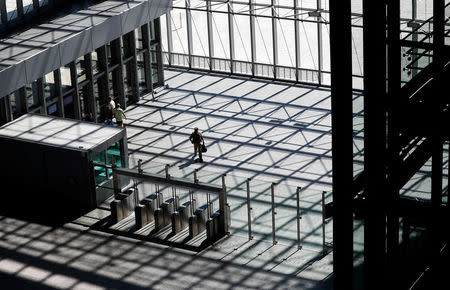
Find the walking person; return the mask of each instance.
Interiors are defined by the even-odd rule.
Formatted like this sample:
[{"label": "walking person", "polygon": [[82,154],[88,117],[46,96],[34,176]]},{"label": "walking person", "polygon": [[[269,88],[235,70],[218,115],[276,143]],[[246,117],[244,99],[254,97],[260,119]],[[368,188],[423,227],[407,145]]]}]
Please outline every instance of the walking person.
[{"label": "walking person", "polygon": [[120,105],[118,102],[114,110],[114,118],[115,116],[117,126],[122,127],[123,127],[123,121],[124,117],[126,120],[127,118],[123,110]]},{"label": "walking person", "polygon": [[203,162],[202,155],[201,145],[204,140],[203,139],[202,135],[198,129],[197,127],[196,127],[190,136],[189,139],[194,146],[194,158],[193,156],[194,160],[198,152],[199,157],[199,161],[202,163]]}]

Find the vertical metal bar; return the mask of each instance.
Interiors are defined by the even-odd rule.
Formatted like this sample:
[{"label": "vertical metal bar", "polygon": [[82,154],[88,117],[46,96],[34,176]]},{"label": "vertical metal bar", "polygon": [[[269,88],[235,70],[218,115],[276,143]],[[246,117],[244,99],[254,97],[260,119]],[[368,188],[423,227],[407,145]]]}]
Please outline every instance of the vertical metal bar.
[{"label": "vertical metal bar", "polygon": [[231,2],[227,2],[228,14],[229,41],[230,57],[230,71],[232,75],[234,72],[234,65],[235,55],[234,46],[235,48],[234,41],[234,13],[233,8]]},{"label": "vertical metal bar", "polygon": [[94,119],[94,123],[98,121],[98,117],[96,113],[97,111],[97,106],[94,93],[94,82],[92,64],[92,58],[91,53],[89,53],[84,56],[84,65],[86,73],[86,77],[89,81],[90,82],[86,84],[87,88],[86,90],[88,94],[84,97],[87,98],[87,112],[84,113],[91,113]]},{"label": "vertical metal bar", "polygon": [[271,0],[271,6],[272,20],[271,18],[272,26],[272,35],[273,39],[272,43],[273,53],[273,79],[277,79],[278,75],[277,75],[278,55],[278,42],[277,25],[277,21],[278,21],[276,12],[275,7],[277,3],[277,0]]},{"label": "vertical metal bar", "polygon": [[251,51],[251,62],[252,76],[255,76],[256,72],[256,68],[255,64],[256,60],[256,51],[255,30],[255,18],[254,14],[255,4],[254,6],[255,0],[249,0],[250,27],[250,31]]},{"label": "vertical metal bar", "polygon": [[161,35],[161,31],[160,18],[157,18],[153,20],[154,26],[155,38],[156,46],[156,50],[157,68],[158,80],[157,84],[160,86],[164,86],[164,72],[163,63],[162,52]]},{"label": "vertical metal bar", "polygon": [[75,61],[73,61],[69,64],[71,79],[71,83],[74,89],[73,96],[73,103],[74,109],[75,119],[81,120],[81,110],[79,92],[78,79],[76,65]]},{"label": "vertical metal bar", "polygon": [[295,42],[295,70],[296,80],[297,82],[301,81],[301,78],[299,74],[300,62],[301,58],[300,53],[300,21],[298,0],[293,0],[294,4],[294,22]]},{"label": "vertical metal bar", "polygon": [[60,69],[56,69],[53,73],[54,76],[55,88],[57,99],[57,106],[58,116],[63,117],[64,117],[64,106],[63,102],[62,89],[61,74]]},{"label": "vertical metal bar", "polygon": [[198,169],[197,167],[194,171],[194,183],[197,184],[198,184],[199,180],[198,179]]},{"label": "vertical metal bar", "polygon": [[173,48],[172,29],[172,24],[171,22],[172,18],[170,10],[166,13],[166,18],[167,36],[167,43],[168,47],[167,48],[168,56],[168,60],[169,66],[172,66],[173,62],[173,54],[172,56]]},{"label": "vertical metal bar", "polygon": [[214,55],[214,44],[212,18],[211,0],[206,0],[207,20],[208,43],[209,59],[209,69],[210,71],[214,70],[214,63],[212,58]]},{"label": "vertical metal bar", "polygon": [[251,240],[253,239],[252,230],[252,224],[251,215],[252,211],[250,193],[250,179],[249,177],[246,181],[247,195],[247,203],[248,221],[248,234],[249,240]]},{"label": "vertical metal bar", "polygon": [[40,113],[44,115],[47,115],[47,111],[46,104],[44,88],[44,81],[43,76],[42,78],[38,78],[36,81],[37,91],[40,107]]},{"label": "vertical metal bar", "polygon": [[132,88],[132,99],[131,101],[135,103],[139,101],[139,81],[137,67],[136,41],[135,31],[134,30],[123,36],[124,46],[125,49],[126,47],[127,53],[126,57],[132,56],[132,59],[126,64],[127,68],[127,77],[128,81]]},{"label": "vertical metal bar", "polygon": [[165,166],[165,173],[166,179],[170,179],[170,177],[169,170],[170,166],[171,165],[167,164]]},{"label": "vertical metal bar", "polygon": [[381,288],[384,284],[386,271],[380,273],[380,269],[386,269],[386,210],[388,194],[386,188],[386,113],[385,108],[387,103],[386,92],[386,7],[384,1],[363,0],[364,25],[363,34],[364,41],[363,50],[365,56],[371,56],[364,58],[364,175],[364,182],[367,206],[364,228],[364,282],[367,289]]},{"label": "vertical metal bar", "polygon": [[300,203],[300,195],[301,187],[297,187],[296,193],[296,197],[297,215],[297,246],[299,250],[302,248],[301,243],[300,224],[301,220]]},{"label": "vertical metal bar", "polygon": [[27,112],[26,94],[24,86],[15,91],[14,93],[16,104],[16,109],[18,116],[19,116]]},{"label": "vertical metal bar", "polygon": [[[399,129],[401,114],[403,107],[404,101],[399,98],[402,94],[399,93],[401,88],[401,65],[400,24],[400,1],[396,0],[389,0],[387,3],[387,26],[388,38],[387,52],[388,92],[389,97],[388,112],[388,137],[387,142],[388,156],[387,173],[389,192],[389,204],[395,204],[399,196],[399,189],[396,183],[398,179],[400,160],[399,154],[401,149],[399,141],[400,134]],[[399,217],[395,210],[388,208],[387,217],[387,241],[386,248],[388,264],[394,266],[394,262],[399,242]],[[394,274],[395,271],[388,271]]]},{"label": "vertical metal bar", "polygon": [[188,65],[190,70],[192,68],[193,60],[192,54],[193,52],[193,46],[192,27],[192,19],[190,7],[190,0],[185,0],[186,10],[186,14],[187,34],[187,41],[189,61],[189,63]]},{"label": "vertical metal bar", "polygon": [[[442,224],[439,214],[442,203],[443,183],[443,134],[445,131],[440,126],[434,125],[431,130],[432,150],[431,195],[432,217],[430,221],[431,235],[431,253],[432,263],[437,263],[440,255]],[[433,89],[434,95],[431,101],[431,106],[433,124],[443,123],[440,117],[442,104],[446,104],[442,97],[446,95],[441,93],[443,88],[442,82],[444,81],[443,72],[444,64],[445,18],[445,0],[433,0],[433,61],[432,65],[433,73]],[[431,273],[437,276],[436,270]]]},{"label": "vertical metal bar", "polygon": [[322,32],[321,15],[320,17],[321,9],[321,4],[322,0],[317,0],[317,9],[319,13],[319,15],[317,18],[317,35],[318,63],[318,84],[320,85],[322,84],[322,80],[323,60],[323,53],[322,36]]},{"label": "vertical metal bar", "polygon": [[16,0],[17,14],[18,18],[19,18],[23,17],[24,13],[23,0]]},{"label": "vertical metal bar", "polygon": [[8,21],[7,14],[6,0],[0,0],[0,5],[1,23],[7,25]]},{"label": "vertical metal bar", "polygon": [[[105,165],[108,165],[108,159],[107,150],[104,151]],[[105,174],[107,179],[109,179],[109,171],[107,166],[103,167],[105,168]]]},{"label": "vertical metal bar", "polygon": [[329,1],[330,17],[330,47],[334,48],[330,50],[331,86],[332,137],[332,163],[333,201],[335,209],[333,217],[333,281],[334,289],[353,289],[353,212],[352,205],[353,199],[352,195],[353,179],[353,115],[352,68],[351,1],[347,0]]},{"label": "vertical metal bar", "polygon": [[322,254],[325,255],[327,254],[326,239],[326,228],[325,209],[325,197],[326,191],[323,191],[322,194]]},{"label": "vertical metal bar", "polygon": [[110,42],[111,58],[112,64],[118,64],[118,67],[112,72],[114,92],[117,98],[116,101],[121,104],[121,108],[125,110],[127,106],[127,103],[125,97],[124,81],[123,74],[123,61],[121,45],[121,41],[120,37]]},{"label": "vertical metal bar", "polygon": [[115,168],[116,170],[116,166],[117,165],[113,164],[113,182],[114,192],[114,196],[116,199],[118,195],[121,191],[121,184],[120,179]]},{"label": "vertical metal bar", "polygon": [[[99,73],[103,73],[103,75],[99,78],[97,80],[100,106],[105,106],[107,102],[107,99],[109,95],[109,91],[108,69],[107,71],[108,63],[107,54],[106,50],[106,46],[104,45],[97,49],[96,49],[98,60],[98,65]],[[102,115],[104,112],[101,112]],[[103,115],[101,116],[104,117]]]},{"label": "vertical metal bar", "polygon": [[275,183],[272,183],[271,186],[271,203],[272,211],[271,209],[272,217],[272,235],[273,245],[277,244],[276,235],[275,214],[276,216],[275,205],[275,200],[274,193]]},{"label": "vertical metal bar", "polygon": [[39,0],[33,0],[33,9],[37,11],[39,8]]},{"label": "vertical metal bar", "polygon": [[144,60],[144,61],[145,83],[147,88],[147,92],[153,92],[152,74],[151,69],[151,64],[150,39],[150,35],[149,26],[147,23],[140,27],[142,33],[144,54],[143,52]]}]

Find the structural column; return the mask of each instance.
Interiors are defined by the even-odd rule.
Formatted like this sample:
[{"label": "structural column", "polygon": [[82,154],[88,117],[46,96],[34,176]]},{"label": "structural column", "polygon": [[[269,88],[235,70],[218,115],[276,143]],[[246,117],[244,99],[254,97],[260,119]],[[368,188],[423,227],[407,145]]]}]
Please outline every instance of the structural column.
[{"label": "structural column", "polygon": [[[402,105],[406,105],[405,100],[400,100],[401,78],[401,61],[400,30],[400,0],[390,0],[387,2],[388,46],[388,59],[387,63],[388,79],[388,94],[389,98],[388,109],[388,151],[389,161],[387,165],[388,172],[389,202],[390,206],[387,212],[387,256],[389,261],[394,261],[399,240],[399,217],[395,210],[394,206],[399,196],[399,189],[397,185],[400,161],[400,146],[399,141],[400,127],[399,129],[401,114],[403,112]],[[393,263],[389,262],[390,266]]]},{"label": "structural column", "polygon": [[114,98],[118,98],[115,101],[121,104],[122,109],[126,109],[127,105],[125,97],[124,85],[123,70],[123,62],[121,50],[121,46],[120,37],[110,42],[111,56],[112,66],[118,65],[112,72],[113,82],[114,95],[115,94]]},{"label": "structural column", "polygon": [[[433,215],[431,219],[431,255],[433,266],[436,267],[440,256],[441,240],[443,230],[442,225],[443,224],[439,215],[442,202],[443,184],[443,138],[445,125],[441,123],[443,121],[441,117],[441,109],[444,102],[445,95],[441,89],[442,82],[447,81],[442,77],[445,58],[444,48],[445,30],[445,0],[433,0],[433,60],[432,64],[433,74],[433,95],[431,95],[431,105],[432,121],[431,125],[432,151],[431,198],[432,211]],[[437,269],[432,270],[433,281],[439,281],[439,276],[443,273],[437,273]]]},{"label": "structural column", "polygon": [[162,54],[161,35],[160,18],[153,19],[155,36],[156,46],[156,51],[157,65],[158,83],[156,83],[160,86],[164,86],[164,71]]},{"label": "structural column", "polygon": [[234,43],[234,14],[232,5],[229,1],[227,4],[228,10],[228,21],[229,35],[229,39],[230,59],[230,70],[231,74],[235,73],[235,69],[234,62],[235,58]]},{"label": "structural column", "polygon": [[6,25],[8,21],[7,14],[6,0],[0,0],[0,13],[1,23],[5,24]]},{"label": "structural column", "polygon": [[92,57],[91,53],[89,53],[84,56],[84,63],[86,74],[86,78],[90,81],[88,82],[90,83],[86,84],[86,88],[87,96],[85,96],[87,99],[87,104],[88,108],[86,113],[92,113],[93,119],[94,117],[94,122],[97,122],[97,106],[94,93],[94,81],[93,76],[92,61]]},{"label": "structural column", "polygon": [[364,243],[365,289],[382,289],[385,280],[386,236],[386,208],[387,204],[386,171],[386,114],[385,109],[387,101],[386,96],[386,7],[384,1],[363,0],[364,25],[363,29],[364,45],[363,43],[364,56],[364,165],[365,191],[367,203],[364,230]]},{"label": "structural column", "polygon": [[212,23],[213,19],[212,20],[211,1],[209,0],[206,1],[207,19],[208,42],[209,62],[209,70],[211,71],[215,69],[214,66],[214,61],[212,58],[214,55],[214,46],[213,31],[213,27]]},{"label": "structural column", "polygon": [[332,125],[332,155],[333,177],[333,201],[334,205],[333,226],[333,255],[334,289],[352,289],[353,275],[353,211],[352,207],[353,159],[352,92],[351,41],[351,0],[330,1],[330,47],[334,48],[330,50],[331,58],[331,91]]},{"label": "structural column", "polygon": [[[149,24],[146,23],[141,27],[142,31],[143,42],[144,54],[144,65],[145,79],[147,90],[147,92],[151,92],[153,91],[153,87],[151,71],[151,62],[150,41],[150,37]],[[169,65],[171,64],[170,59],[170,51],[168,51],[169,59]]]},{"label": "structural column", "polygon": [[256,49],[255,32],[256,34],[255,27],[255,19],[254,12],[255,8],[254,4],[255,0],[249,0],[249,9],[250,17],[249,15],[250,21],[250,31],[251,51],[251,64],[252,76],[256,76],[256,64],[255,66],[256,58]]},{"label": "structural column", "polygon": [[[298,0],[293,0],[294,2],[294,11],[295,17],[294,15],[295,42],[295,64],[296,80],[298,83],[302,79],[299,71],[300,65],[301,56],[300,55],[300,21]],[[332,6],[331,2],[330,4],[330,8]],[[330,26],[330,31],[331,29],[331,24]],[[331,16],[331,12],[330,10],[330,14]],[[330,37],[331,39],[331,34]]]},{"label": "structural column", "polygon": [[275,6],[277,2],[277,0],[272,0],[271,2],[272,8],[271,6],[272,17],[271,22],[272,20],[272,33],[273,39],[272,43],[273,53],[273,77],[275,80],[278,76],[277,72],[278,58],[278,40],[277,27],[277,23],[278,19],[276,18],[277,16],[276,9],[275,11]]},{"label": "structural column", "polygon": [[79,94],[78,77],[77,72],[76,65],[75,61],[73,61],[69,64],[71,79],[71,83],[74,89],[73,96],[73,102],[75,119],[81,120],[81,107]]},{"label": "structural column", "polygon": [[57,99],[57,106],[58,116],[60,117],[64,117],[64,108],[62,92],[62,87],[61,74],[60,69],[56,69],[53,73],[54,78],[55,88]]}]

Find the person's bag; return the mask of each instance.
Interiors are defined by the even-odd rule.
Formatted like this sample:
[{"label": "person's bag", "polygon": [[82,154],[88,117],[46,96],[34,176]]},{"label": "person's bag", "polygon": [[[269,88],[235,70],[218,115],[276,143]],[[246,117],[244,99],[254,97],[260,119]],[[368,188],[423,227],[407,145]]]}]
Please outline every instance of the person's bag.
[{"label": "person's bag", "polygon": [[201,146],[201,152],[203,153],[207,152],[207,148],[205,144],[204,145],[204,141],[203,144]]}]

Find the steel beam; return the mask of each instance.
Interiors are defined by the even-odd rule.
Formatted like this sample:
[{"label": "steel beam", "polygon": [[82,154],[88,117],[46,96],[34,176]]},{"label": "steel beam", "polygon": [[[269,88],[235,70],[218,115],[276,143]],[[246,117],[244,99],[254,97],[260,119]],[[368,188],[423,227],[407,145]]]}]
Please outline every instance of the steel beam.
[{"label": "steel beam", "polygon": [[149,25],[145,23],[142,27],[141,25],[143,42],[144,54],[144,63],[145,81],[147,89],[147,92],[152,92],[153,90],[152,78],[151,71],[151,63],[150,42],[150,34]]},{"label": "steel beam", "polygon": [[0,0],[0,14],[1,23],[5,24],[5,26],[8,22],[7,11],[6,3],[6,0]]},{"label": "steel beam", "polygon": [[23,17],[24,13],[23,0],[16,0],[17,13],[17,17],[19,18]]},{"label": "steel beam", "polygon": [[387,198],[386,181],[386,116],[385,107],[387,102],[386,97],[386,7],[384,1],[363,0],[364,25],[363,29],[364,45],[363,43],[364,56],[364,154],[365,190],[367,201],[366,217],[364,227],[364,280],[366,289],[377,289],[383,287],[385,279],[386,237],[386,202]]},{"label": "steel beam", "polygon": [[121,45],[121,41],[120,37],[110,42],[111,56],[111,60],[113,65],[117,65],[119,66],[112,71],[113,81],[113,87],[115,96],[114,97],[115,101],[121,104],[121,108],[125,110],[127,106],[127,103],[125,99],[124,83],[123,72],[123,62]]},{"label": "steel beam", "polygon": [[164,70],[162,54],[161,35],[161,31],[160,18],[157,18],[153,20],[155,36],[156,48],[157,69],[158,79],[157,85],[159,86],[163,86],[164,84]]},{"label": "steel beam", "polygon": [[58,116],[60,117],[64,117],[64,109],[63,98],[62,89],[61,74],[60,69],[58,69],[53,72],[55,87],[55,88],[57,99],[57,106]]},{"label": "steel beam", "polygon": [[[351,0],[330,1],[330,47],[334,48],[330,50],[331,62],[331,98],[332,120],[332,138],[333,198],[335,209],[333,223],[333,246],[334,258],[333,265],[335,289],[351,289],[353,277],[353,213],[352,208],[353,196],[352,192],[353,174],[353,139],[352,116],[352,68],[351,64],[352,56],[351,15]],[[299,66],[299,54],[297,54],[297,66]]]},{"label": "steel beam", "polygon": [[209,69],[211,72],[214,68],[214,65],[212,57],[214,56],[214,43],[213,32],[212,17],[211,2],[210,0],[206,0],[207,22],[208,43],[209,61]]},{"label": "steel beam", "polygon": [[193,59],[192,55],[193,51],[193,46],[192,27],[192,17],[190,7],[190,0],[185,0],[186,10],[185,9],[186,15],[186,23],[187,35],[187,39],[189,66],[190,70],[192,67]]},{"label": "steel beam", "polygon": [[[399,189],[395,184],[397,183],[400,163],[400,152],[401,148],[399,139],[401,115],[404,109],[402,105],[406,105],[406,100],[400,99],[401,79],[401,56],[400,33],[400,0],[389,0],[387,3],[388,7],[387,11],[388,47],[387,53],[388,91],[389,100],[388,107],[388,137],[387,142],[388,156],[387,173],[389,196],[389,204],[393,205],[399,197]],[[394,267],[399,239],[399,218],[394,208],[389,207],[387,213],[387,258],[391,267]]]},{"label": "steel beam", "polygon": [[81,107],[79,94],[78,77],[77,72],[76,65],[75,61],[73,61],[69,64],[71,79],[71,83],[74,89],[73,96],[73,102],[75,119],[81,120]]},{"label": "steel beam", "polygon": [[234,67],[235,53],[234,46],[235,48],[234,41],[234,13],[230,2],[227,3],[228,13],[228,26],[229,39],[230,59],[230,71],[232,75],[234,72]]},{"label": "steel beam", "polygon": [[95,122],[99,121],[98,120],[98,117],[96,113],[97,111],[97,104],[95,99],[94,90],[94,81],[93,76],[92,61],[92,57],[91,53],[89,53],[84,56],[84,65],[86,73],[86,77],[89,81],[86,85],[86,89],[87,95],[83,97],[87,98],[87,108],[84,109],[88,111],[84,113],[92,113]]},{"label": "steel beam", "polygon": [[251,62],[252,76],[256,76],[256,68],[255,64],[256,60],[256,53],[255,28],[255,19],[254,12],[253,12],[255,7],[254,2],[255,4],[255,0],[249,0],[249,9],[251,12],[249,17],[250,21],[250,31],[251,51]]}]

